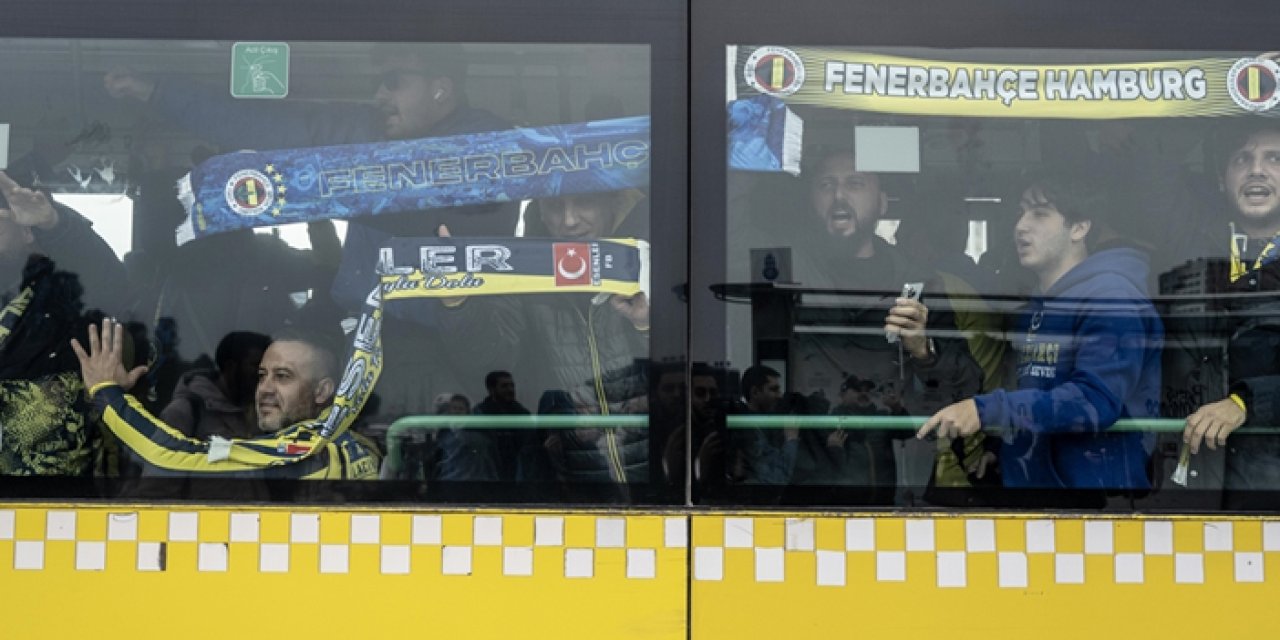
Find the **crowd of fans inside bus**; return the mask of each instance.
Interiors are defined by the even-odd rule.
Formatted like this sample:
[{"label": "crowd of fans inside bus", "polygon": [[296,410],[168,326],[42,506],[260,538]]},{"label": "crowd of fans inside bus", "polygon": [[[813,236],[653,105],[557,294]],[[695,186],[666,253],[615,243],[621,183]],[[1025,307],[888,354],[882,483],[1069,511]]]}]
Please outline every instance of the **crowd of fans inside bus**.
[{"label": "crowd of fans inside bus", "polygon": [[[342,242],[329,221],[310,224],[311,250],[292,249],[275,236],[234,231],[183,245],[141,248],[127,270],[84,218],[38,187],[40,175],[0,175],[0,474],[14,475],[364,479],[470,488],[459,495],[484,498],[490,486],[529,486],[526,499],[560,495],[587,501],[630,501],[657,485],[680,493],[688,482],[710,495],[741,490],[770,501],[819,490],[856,504],[902,505],[921,487],[928,502],[997,505],[1024,490],[1088,490],[1136,495],[1167,484],[1168,439],[1141,429],[1143,419],[1182,419],[1173,448],[1186,447],[1198,482],[1224,489],[1228,507],[1248,507],[1254,490],[1280,490],[1280,436],[1238,429],[1273,426],[1280,411],[1280,322],[1273,320],[1280,275],[1280,125],[1221,126],[1206,144],[1207,172],[1219,193],[1206,196],[1155,159],[1104,147],[1066,161],[1050,158],[1003,200],[1010,224],[991,223],[990,252],[979,262],[964,254],[967,221],[953,210],[964,189],[931,189],[927,173],[899,194],[887,176],[862,170],[850,146],[808,144],[797,197],[777,219],[795,251],[794,281],[806,290],[839,293],[854,302],[797,310],[806,323],[843,329],[793,333],[787,364],[747,363],[739,375],[727,367],[650,363],[648,297],[551,294],[463,297],[398,303],[382,324],[386,367],[354,430],[328,443],[319,428],[336,397],[347,343],[340,328],[357,306],[345,293],[371,287],[378,246],[392,236],[523,236],[575,241],[651,235],[647,195],[634,189],[485,206],[438,209],[351,223]],[[310,103],[305,114],[238,103],[188,83],[114,71],[105,78],[106,89],[223,148],[298,147],[477,133],[511,126],[467,100],[465,62],[445,53],[389,46],[374,52],[380,83],[369,107]],[[1190,319],[1159,303],[1158,277],[1189,264],[1203,268],[1207,311]],[[1193,374],[1198,384],[1194,402],[1175,410],[1167,400]],[[316,442],[326,451],[284,472]],[[902,220],[892,241],[877,230],[889,219]],[[145,224],[167,224],[168,210],[139,216]],[[420,427],[396,421],[406,416],[430,416]],[[1170,204],[1151,212],[1149,199]]]}]

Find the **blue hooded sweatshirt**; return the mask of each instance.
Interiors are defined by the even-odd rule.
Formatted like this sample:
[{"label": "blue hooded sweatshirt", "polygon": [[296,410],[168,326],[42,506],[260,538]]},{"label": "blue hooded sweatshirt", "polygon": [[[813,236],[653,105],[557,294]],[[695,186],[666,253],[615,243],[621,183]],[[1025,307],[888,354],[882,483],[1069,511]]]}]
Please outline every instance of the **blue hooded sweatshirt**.
[{"label": "blue hooded sweatshirt", "polygon": [[1148,261],[1143,253],[1127,247],[1095,252],[1059,279],[1049,290],[1031,299],[1014,332],[1018,387],[1016,391],[1001,390],[974,397],[983,426],[1001,426],[1004,440],[1000,456],[1005,487],[1141,489],[1150,487],[1147,467],[1149,452],[1142,433],[1108,433],[1118,419],[1158,417],[1163,326],[1147,294]]}]

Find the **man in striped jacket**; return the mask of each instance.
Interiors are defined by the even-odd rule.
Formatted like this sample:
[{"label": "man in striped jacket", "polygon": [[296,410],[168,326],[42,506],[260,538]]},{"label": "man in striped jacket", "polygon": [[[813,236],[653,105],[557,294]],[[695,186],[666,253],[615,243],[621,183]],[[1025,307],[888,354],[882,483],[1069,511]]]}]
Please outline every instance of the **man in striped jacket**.
[{"label": "man in striped jacket", "polygon": [[279,336],[267,350],[260,365],[256,401],[259,428],[265,433],[255,438],[228,440],[216,437],[208,441],[192,439],[150,415],[127,391],[147,370],[142,366],[126,372],[121,359],[123,332],[120,324],[107,318],[100,329],[90,325],[88,351],[74,339],[72,345],[80,362],[84,384],[93,402],[103,409],[103,421],[149,476],[202,476],[268,479],[354,479],[377,478],[379,456],[348,429],[328,443],[318,438],[325,414],[333,402],[339,368],[333,356],[319,341],[302,333]]}]

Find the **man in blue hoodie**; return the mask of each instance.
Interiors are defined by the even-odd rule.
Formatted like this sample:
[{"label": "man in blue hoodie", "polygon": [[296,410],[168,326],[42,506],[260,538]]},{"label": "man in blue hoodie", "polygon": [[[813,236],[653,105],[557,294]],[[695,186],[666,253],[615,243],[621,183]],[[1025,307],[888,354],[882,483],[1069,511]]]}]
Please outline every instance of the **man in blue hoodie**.
[{"label": "man in blue hoodie", "polygon": [[1075,178],[1035,180],[1021,195],[1021,215],[1014,230],[1019,261],[1039,279],[1038,289],[1019,319],[1014,333],[1018,389],[998,390],[947,406],[929,419],[916,436],[964,437],[986,426],[1001,428],[1004,440],[1000,453],[1002,477],[1006,487],[1093,489],[1149,489],[1148,452],[1142,433],[1112,431],[1118,419],[1157,417],[1163,326],[1147,296],[1148,264],[1146,254],[1132,247],[1092,242],[1107,228],[1100,216],[1106,212],[1101,191]]}]

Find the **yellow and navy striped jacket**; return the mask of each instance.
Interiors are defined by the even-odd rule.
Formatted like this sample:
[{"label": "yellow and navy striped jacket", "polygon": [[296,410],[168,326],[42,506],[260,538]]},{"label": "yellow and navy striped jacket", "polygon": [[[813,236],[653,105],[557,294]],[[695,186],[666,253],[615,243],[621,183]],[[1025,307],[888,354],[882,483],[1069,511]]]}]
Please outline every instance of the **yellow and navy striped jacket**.
[{"label": "yellow and navy striped jacket", "polygon": [[[139,402],[114,383],[95,385],[91,393],[92,400],[103,410],[102,421],[127,450],[128,455],[143,466],[145,476],[206,476],[266,479],[309,479],[332,480],[372,479],[378,478],[379,455],[372,448],[361,443],[358,437],[346,430],[331,442],[321,443],[318,434],[324,418],[298,423],[276,432],[249,439],[210,441],[192,439],[162,422],[148,412]],[[312,443],[319,443],[321,449],[312,453]]]}]

